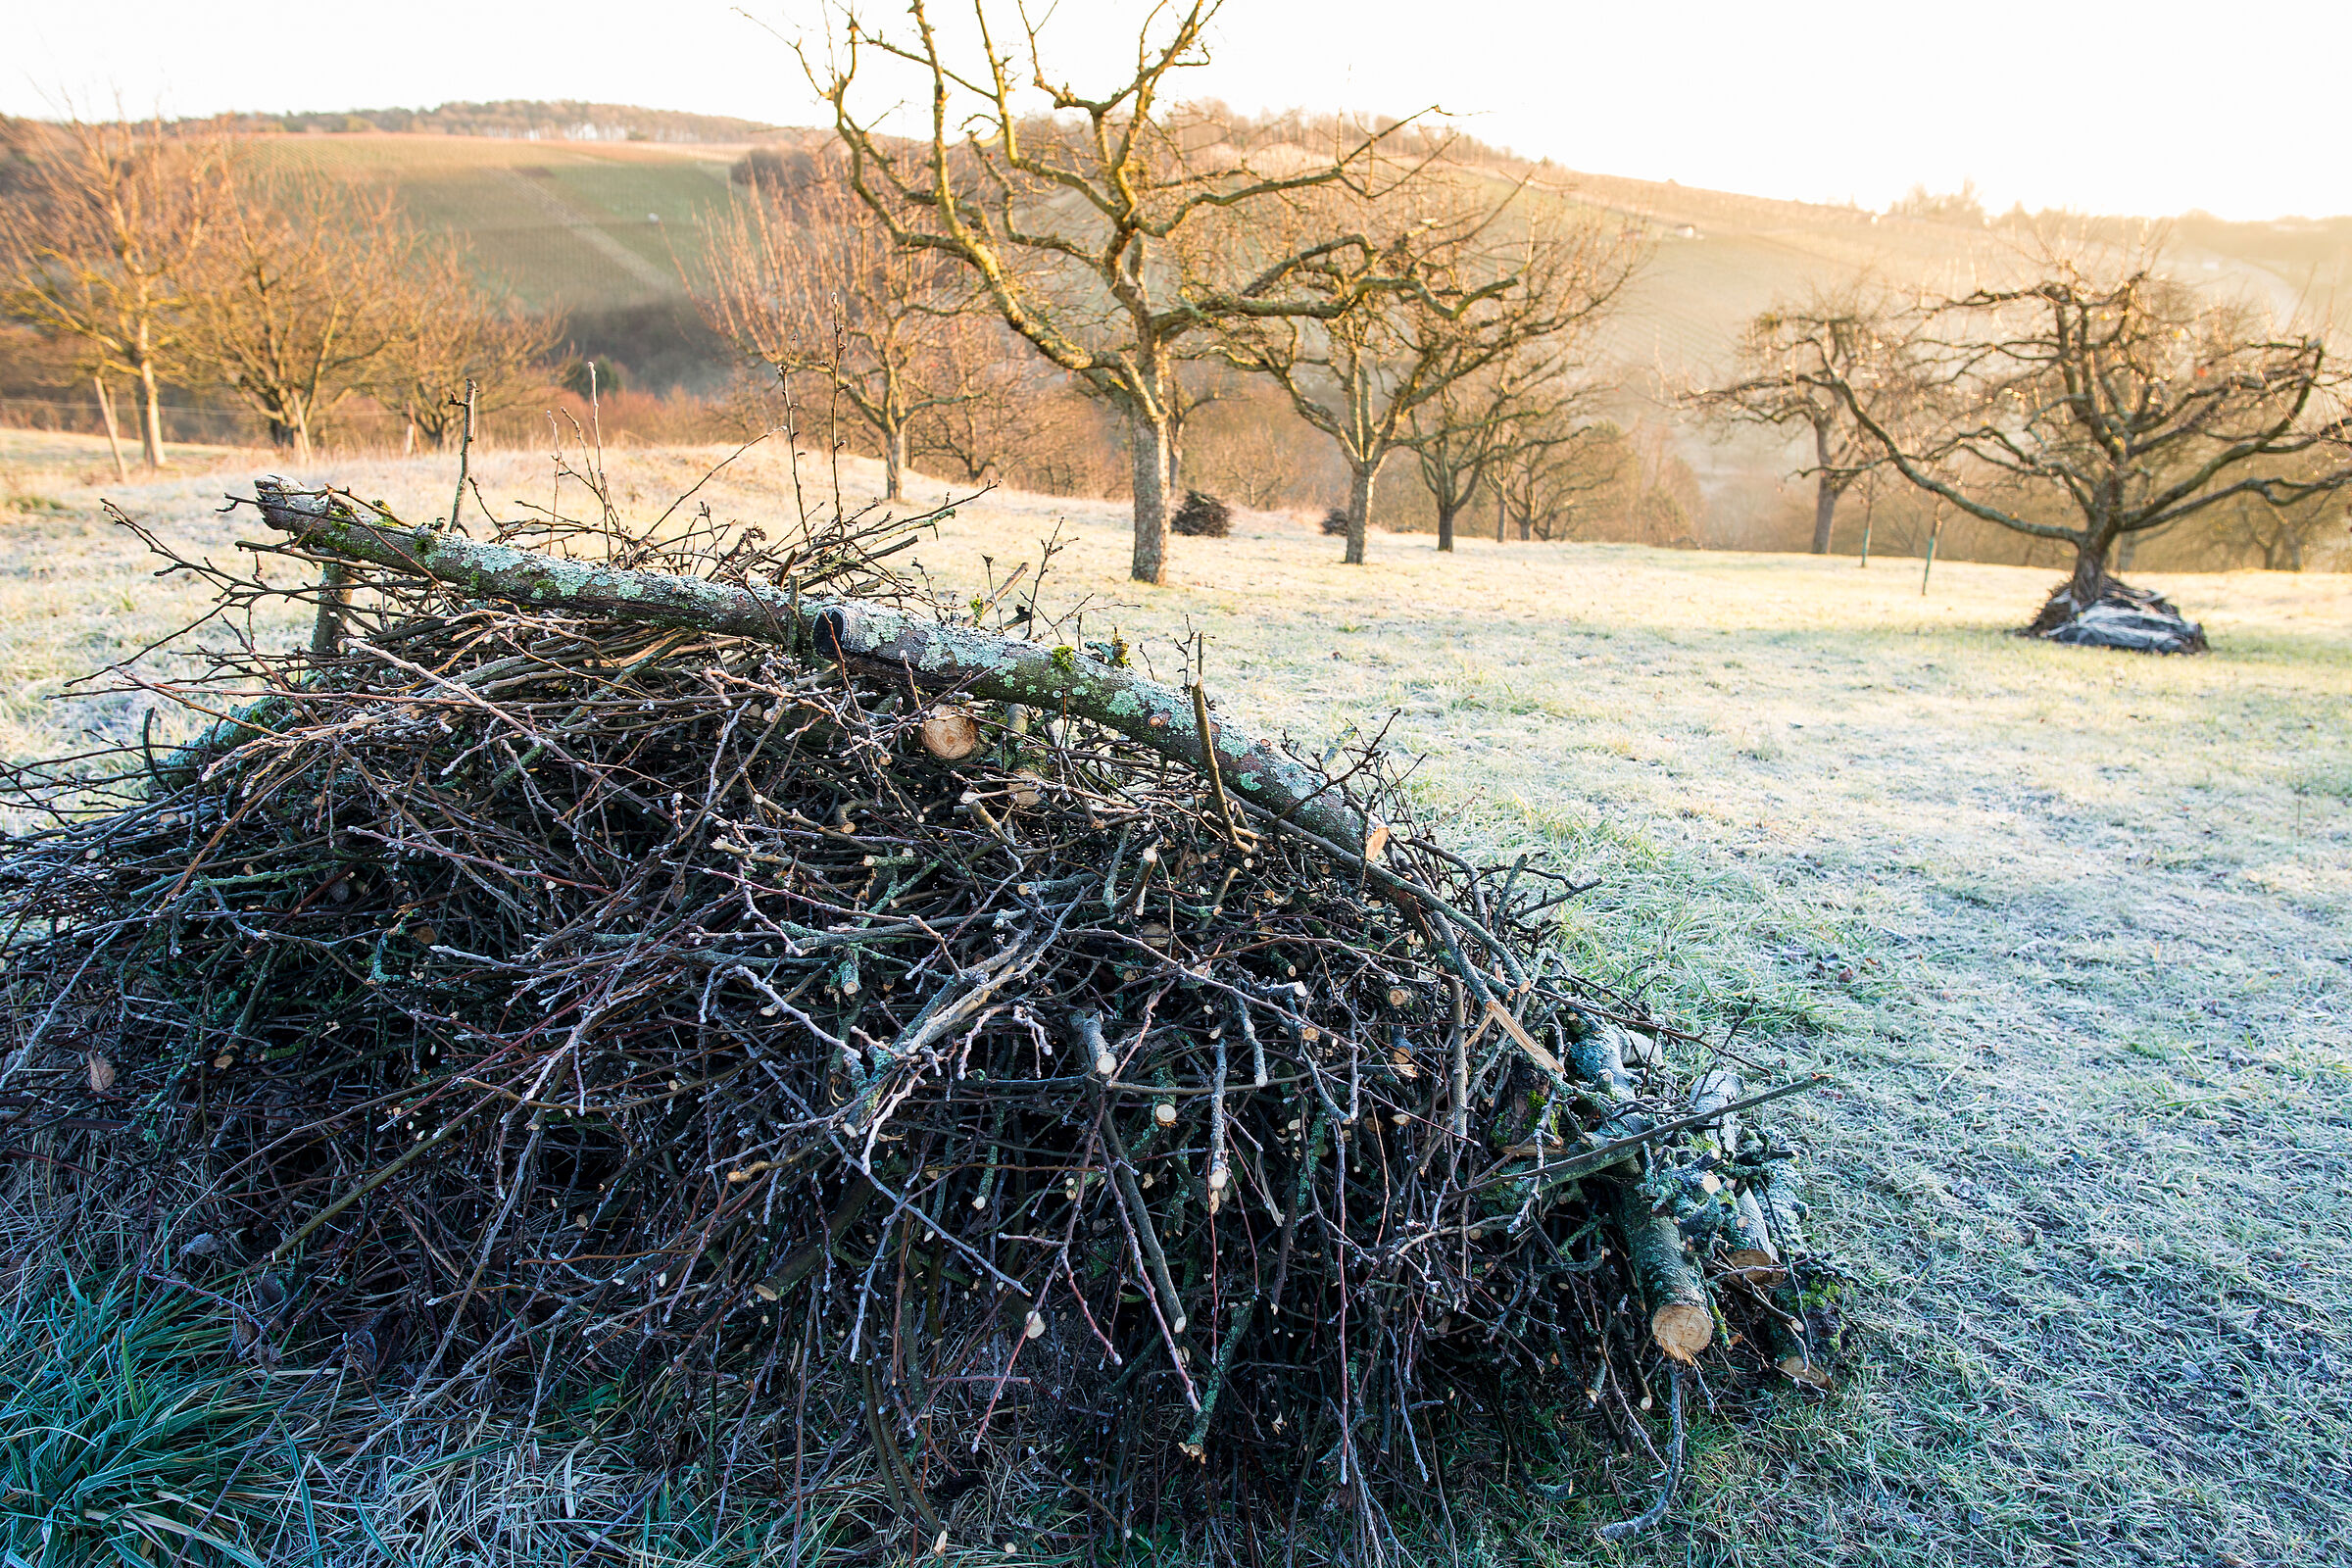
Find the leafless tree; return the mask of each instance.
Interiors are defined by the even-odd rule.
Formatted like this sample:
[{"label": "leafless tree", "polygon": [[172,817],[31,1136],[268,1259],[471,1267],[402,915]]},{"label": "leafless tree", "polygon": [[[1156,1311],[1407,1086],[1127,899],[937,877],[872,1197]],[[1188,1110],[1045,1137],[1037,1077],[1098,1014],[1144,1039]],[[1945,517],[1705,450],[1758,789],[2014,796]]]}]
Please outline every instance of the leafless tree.
[{"label": "leafless tree", "polygon": [[786,375],[810,374],[825,382],[871,431],[885,458],[885,499],[900,500],[912,431],[928,413],[948,407],[973,390],[973,379],[955,359],[959,331],[967,344],[975,337],[959,319],[973,303],[962,270],[943,255],[900,244],[848,184],[839,159],[813,161],[792,184],[755,185],[751,194],[703,223],[710,278],[691,292],[708,323],[747,358]]},{"label": "leafless tree", "polygon": [[1734,376],[1727,383],[1690,393],[1687,402],[1718,420],[1802,428],[1811,441],[1812,463],[1797,471],[1816,480],[1812,554],[1830,553],[1839,498],[1883,458],[1882,450],[1848,412],[1834,383],[1870,387],[1882,423],[1897,421],[1905,412],[1896,406],[1910,390],[1910,358],[1903,328],[1912,318],[1890,295],[1865,276],[1830,289],[1815,288],[1800,302],[1776,304],[1749,320],[1740,336]]},{"label": "leafless tree", "polygon": [[401,414],[412,440],[418,433],[439,446],[447,446],[464,419],[465,388],[472,383],[476,417],[516,406],[544,384],[565,323],[560,314],[527,315],[479,281],[467,253],[453,242],[422,246],[409,273],[398,281],[399,324],[368,383],[380,402]]},{"label": "leafless tree", "polygon": [[2105,593],[2116,544],[2242,497],[2282,508],[2352,486],[2352,452],[2344,407],[2346,377],[2321,334],[2280,329],[2249,305],[2212,300],[2161,273],[2145,254],[2109,268],[2051,252],[2037,280],[1926,303],[1918,311],[1914,365],[1954,414],[1925,441],[1880,416],[1878,390],[1865,372],[1837,368],[1824,381],[1905,479],[1972,516],[2075,549],[2074,568],[2033,624],[2041,631],[2062,624]]},{"label": "leafless tree", "polygon": [[[1212,116],[1167,103],[1171,74],[1206,61],[1204,35],[1219,0],[1155,8],[1141,30],[1133,73],[1092,96],[1048,71],[1037,25],[1018,8],[1011,27],[983,0],[976,0],[974,44],[955,50],[944,44],[925,0],[910,0],[910,34],[881,31],[852,11],[830,59],[803,58],[849,152],[851,183],[902,245],[959,264],[1013,332],[1118,411],[1132,434],[1135,578],[1158,582],[1163,568],[1172,418],[1170,375],[1183,339],[1220,321],[1336,316],[1354,303],[1356,292],[1299,285],[1302,270],[1361,240],[1323,234],[1293,250],[1255,251],[1246,271],[1225,272],[1233,248],[1185,244],[1188,232],[1220,218],[1235,223],[1323,187],[1357,184],[1388,130],[1374,130],[1321,155],[1292,143],[1254,150],[1230,138]],[[910,72],[922,95],[926,123],[908,142],[879,129],[883,108],[865,111],[872,61]],[[1357,276],[1353,291],[1388,285],[1385,273]]]},{"label": "leafless tree", "polygon": [[1030,354],[993,314],[965,313],[948,319],[938,363],[939,385],[948,393],[912,421],[908,438],[910,462],[944,457],[966,482],[978,483],[1000,472],[1010,456],[1036,438],[1053,439],[1040,425],[1050,424],[1060,411],[1059,394],[1067,390],[1067,375]]},{"label": "leafless tree", "polygon": [[[2210,510],[2212,539],[2232,563],[2254,560],[2266,570],[2301,572],[2315,543],[2329,533],[2343,534],[2347,524],[2346,511],[2334,489],[2318,489],[2304,499],[2276,505],[2256,492],[2242,493]],[[2309,479],[2316,465],[2307,461],[2287,477]]]},{"label": "leafless tree", "polygon": [[214,242],[207,247],[191,306],[190,351],[197,369],[246,405],[264,420],[273,443],[307,458],[341,406],[379,385],[415,318],[410,292],[423,249],[390,195],[313,174],[248,172],[225,208]]},{"label": "leafless tree", "polygon": [[[1556,342],[1599,317],[1631,275],[1638,253],[1626,232],[1548,203],[1522,217],[1511,198],[1494,202],[1451,178],[1430,178],[1409,195],[1327,191],[1299,204],[1301,225],[1366,234],[1372,245],[1329,253],[1302,275],[1353,304],[1336,315],[1243,321],[1226,329],[1227,357],[1237,366],[1269,375],[1285,390],[1299,416],[1334,440],[1350,475],[1347,563],[1362,564],[1372,488],[1387,458],[1424,434],[1443,435],[1446,424],[1414,418],[1453,386],[1501,368],[1536,345]],[[1376,286],[1374,277],[1396,278],[1398,287]]]},{"label": "leafless tree", "polygon": [[76,120],[41,142],[14,168],[0,210],[0,310],[50,336],[75,341],[81,372],[93,380],[110,432],[115,426],[107,380],[122,374],[138,387],[142,457],[151,469],[163,462],[160,383],[180,373],[194,269],[222,210],[231,145],[216,135],[181,133],[160,121],[89,123]]},{"label": "leafless tree", "polygon": [[1327,438],[1298,418],[1282,390],[1260,377],[1247,377],[1226,397],[1200,408],[1189,422],[1185,448],[1188,481],[1254,511],[1308,504],[1327,493],[1333,463]]},{"label": "leafless tree", "polygon": [[1546,407],[1513,423],[1491,465],[1486,478],[1496,503],[1496,541],[1503,542],[1514,527],[1519,540],[1558,541],[1584,536],[1588,523],[1613,514],[1630,519],[1641,496],[1638,460],[1623,430],[1612,421],[1587,418],[1582,412],[1563,402]]},{"label": "leafless tree", "polygon": [[1439,551],[1453,551],[1457,521],[1485,487],[1500,493],[1505,468],[1574,440],[1586,406],[1595,389],[1569,376],[1570,346],[1556,341],[1538,341],[1472,375],[1455,378],[1411,412],[1407,443],[1437,512]]}]

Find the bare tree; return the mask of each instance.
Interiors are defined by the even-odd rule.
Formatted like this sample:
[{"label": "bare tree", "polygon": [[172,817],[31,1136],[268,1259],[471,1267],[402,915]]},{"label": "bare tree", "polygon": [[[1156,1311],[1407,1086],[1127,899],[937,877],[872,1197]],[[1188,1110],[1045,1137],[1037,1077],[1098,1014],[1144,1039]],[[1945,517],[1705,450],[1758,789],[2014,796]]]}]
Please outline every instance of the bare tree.
[{"label": "bare tree", "polygon": [[[1238,221],[1321,187],[1354,183],[1388,131],[1374,130],[1322,156],[1283,143],[1278,158],[1258,159],[1206,114],[1166,104],[1170,74],[1206,62],[1204,34],[1219,0],[1155,9],[1140,33],[1134,72],[1095,96],[1050,74],[1027,12],[1007,30],[976,0],[976,45],[950,58],[923,0],[910,0],[911,37],[883,33],[851,13],[835,58],[804,61],[850,153],[851,183],[903,245],[958,263],[1013,332],[1118,411],[1131,431],[1134,519],[1133,577],[1155,583],[1162,576],[1173,412],[1170,378],[1182,339],[1219,321],[1338,316],[1365,289],[1388,285],[1386,274],[1363,273],[1346,289],[1298,287],[1301,270],[1342,250],[1351,237],[1321,235],[1292,250],[1256,251],[1246,273],[1221,270],[1233,249],[1183,243],[1189,231],[1217,217]],[[910,70],[922,88],[927,123],[909,142],[895,140],[854,107],[869,58]],[[1017,39],[1017,52],[1000,48],[999,34]]]},{"label": "bare tree", "polygon": [[1372,489],[1387,459],[1424,433],[1443,433],[1445,424],[1414,424],[1415,416],[1451,387],[1499,368],[1537,344],[1558,339],[1599,316],[1633,272],[1637,252],[1624,232],[1550,205],[1520,220],[1510,198],[1490,202],[1450,180],[1431,179],[1406,199],[1344,191],[1318,192],[1301,216],[1302,224],[1365,233],[1374,243],[1325,254],[1303,276],[1353,303],[1336,315],[1243,321],[1227,329],[1227,357],[1237,366],[1268,375],[1283,387],[1299,416],[1334,440],[1350,476],[1346,563],[1363,563]]},{"label": "bare tree", "polygon": [[838,161],[814,160],[790,186],[755,186],[752,194],[703,223],[710,271],[708,284],[691,291],[706,321],[748,359],[773,367],[780,375],[812,374],[822,379],[872,432],[885,458],[885,499],[901,499],[911,432],[922,417],[964,397],[973,380],[954,359],[959,318],[972,303],[959,268],[943,255],[899,244],[844,180]]},{"label": "bare tree", "polygon": [[424,246],[410,272],[399,281],[400,321],[369,383],[376,398],[401,414],[412,443],[417,433],[439,446],[447,446],[464,419],[465,388],[472,383],[476,416],[518,405],[545,383],[550,363],[565,327],[561,314],[528,315],[479,281],[466,252],[453,242]]},{"label": "bare tree", "polygon": [[1008,456],[1039,432],[1039,420],[1051,422],[1059,407],[1056,394],[1065,389],[1066,375],[1027,352],[994,315],[966,314],[950,318],[939,364],[940,383],[954,395],[941,399],[912,422],[909,435],[910,462],[936,457],[948,459],[965,480],[976,484],[1002,469]]},{"label": "bare tree", "polygon": [[2241,497],[2286,507],[2352,486],[2352,456],[2343,405],[2346,378],[2321,335],[2280,330],[2248,305],[2213,301],[2158,272],[2150,256],[2105,270],[2053,254],[2038,280],[2020,287],[1984,288],[1920,307],[1914,358],[1926,380],[1958,411],[1941,431],[1923,441],[1879,416],[1877,389],[1864,375],[1836,370],[1824,380],[1905,478],[1970,515],[2017,532],[2073,546],[2074,567],[2032,625],[2051,630],[2099,601],[2111,585],[2110,562],[2118,543]]},{"label": "bare tree", "polygon": [[341,406],[379,385],[414,317],[408,299],[421,244],[387,193],[372,193],[319,176],[282,172],[245,177],[221,217],[191,302],[191,353],[199,368],[262,417],[274,444],[307,458]]},{"label": "bare tree", "polygon": [[1407,443],[1437,512],[1439,551],[1453,551],[1457,521],[1484,488],[1498,488],[1504,467],[1573,439],[1593,389],[1569,378],[1570,344],[1539,340],[1475,374],[1455,378],[1411,412]]},{"label": "bare tree", "polygon": [[80,371],[93,380],[110,432],[115,425],[108,379],[125,375],[138,386],[142,457],[151,469],[163,463],[160,382],[179,374],[193,271],[222,206],[230,145],[215,135],[182,134],[160,121],[89,124],[75,120],[14,167],[0,210],[0,310],[50,336],[75,341]]},{"label": "bare tree", "polygon": [[1520,540],[1560,541],[1584,536],[1588,521],[1614,514],[1626,521],[1636,514],[1642,494],[1639,459],[1623,430],[1612,421],[1591,419],[1563,401],[1515,422],[1491,464],[1487,480],[1496,502],[1496,540],[1502,542],[1513,524]]},{"label": "bare tree", "polygon": [[1777,304],[1750,319],[1740,336],[1734,377],[1724,384],[1690,393],[1686,401],[1719,420],[1802,428],[1810,439],[1813,463],[1796,471],[1814,478],[1816,487],[1811,553],[1825,556],[1831,549],[1838,506],[1844,493],[1883,457],[1880,448],[1852,416],[1832,383],[1869,386],[1885,422],[1900,416],[1891,404],[1905,389],[1908,355],[1902,332],[1907,318],[1894,301],[1865,277],[1829,289],[1814,288],[1801,302]]},{"label": "bare tree", "polygon": [[[2256,560],[2264,570],[2303,572],[2313,545],[2328,532],[2343,533],[2347,522],[2346,512],[2332,489],[2318,489],[2304,499],[2276,505],[2258,493],[2242,493],[2211,509],[2212,538],[2233,561]],[[2311,478],[2314,465],[2306,461],[2290,477]]]},{"label": "bare tree", "polygon": [[1281,389],[1260,377],[1249,377],[1229,396],[1200,409],[1187,429],[1187,474],[1203,488],[1253,510],[1307,504],[1328,491],[1331,448],[1322,434],[1298,419]]}]

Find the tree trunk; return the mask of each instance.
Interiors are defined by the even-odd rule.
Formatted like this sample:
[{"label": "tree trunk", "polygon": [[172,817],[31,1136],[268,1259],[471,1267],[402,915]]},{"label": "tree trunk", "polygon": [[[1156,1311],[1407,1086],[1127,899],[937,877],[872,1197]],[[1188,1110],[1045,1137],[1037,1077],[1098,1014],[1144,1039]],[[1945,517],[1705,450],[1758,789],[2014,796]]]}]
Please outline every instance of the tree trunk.
[{"label": "tree trunk", "polygon": [[1817,415],[1812,426],[1815,438],[1817,484],[1814,530],[1811,551],[1814,555],[1827,555],[1831,548],[1836,511],[1844,481],[1834,474],[1830,465],[1830,440],[1832,427]]},{"label": "tree trunk", "polygon": [[110,446],[110,450],[119,479],[126,480],[127,474],[121,448],[119,427],[112,399],[105,384],[103,374],[93,375],[93,383],[99,408]]},{"label": "tree trunk", "polygon": [[2045,635],[2073,620],[2082,611],[2098,602],[2113,582],[2107,564],[2118,534],[2112,528],[2095,526],[2076,538],[2077,557],[2067,581],[2054,589],[2032,622],[2025,629],[2029,634]]},{"label": "tree trunk", "polygon": [[895,502],[903,500],[903,476],[907,464],[906,454],[908,435],[906,426],[902,422],[889,427],[884,433],[885,457],[885,481],[884,500]]},{"label": "tree trunk", "polygon": [[1460,508],[1460,502],[1450,505],[1441,502],[1438,508],[1438,551],[1447,553],[1453,552],[1455,540],[1455,516]]},{"label": "tree trunk", "polygon": [[1154,416],[1139,400],[1130,409],[1133,456],[1133,509],[1134,530],[1131,577],[1135,580],[1156,584],[1162,581],[1170,446],[1169,432],[1163,418]]},{"label": "tree trunk", "polygon": [[2079,544],[2077,557],[2066,591],[2077,612],[2098,601],[2112,581],[2108,564],[2116,538],[2113,529],[2096,529],[2087,534]]},{"label": "tree trunk", "polygon": [[[843,658],[938,690],[1084,715],[1189,768],[1201,766],[1201,732],[1191,697],[1089,654],[940,623],[871,601],[789,597],[778,589],[633,570],[470,540],[446,529],[411,527],[332,496],[287,489],[266,479],[256,485],[263,519],[310,548],[446,585],[463,595],[622,621],[742,637]],[[1368,821],[1318,770],[1230,722],[1215,721],[1209,735],[1224,788],[1238,798],[1360,855]],[[227,719],[159,764],[159,775],[172,780],[202,757],[256,734],[253,725]]]},{"label": "tree trunk", "polygon": [[1811,553],[1821,557],[1830,553],[1837,508],[1842,488],[1834,482],[1826,469],[1818,477]]},{"label": "tree trunk", "polygon": [[1344,564],[1362,564],[1366,559],[1366,537],[1369,507],[1377,466],[1356,465],[1351,470],[1348,509],[1348,524]]},{"label": "tree trunk", "polygon": [[143,361],[139,366],[142,396],[142,454],[145,465],[151,469],[160,469],[163,465],[163,437],[160,418],[160,393],[152,361]]}]

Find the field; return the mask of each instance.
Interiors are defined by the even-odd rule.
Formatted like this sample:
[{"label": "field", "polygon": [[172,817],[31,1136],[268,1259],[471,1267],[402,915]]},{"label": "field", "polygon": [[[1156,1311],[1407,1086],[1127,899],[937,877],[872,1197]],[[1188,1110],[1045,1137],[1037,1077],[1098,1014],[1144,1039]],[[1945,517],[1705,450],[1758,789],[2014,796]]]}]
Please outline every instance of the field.
[{"label": "field", "polygon": [[[2167,662],[2029,644],[2004,635],[2047,591],[2046,572],[1940,564],[1923,594],[1919,564],[1468,541],[1448,560],[1424,536],[1375,536],[1370,566],[1348,569],[1302,520],[1246,514],[1227,541],[1176,540],[1167,587],[1126,583],[1124,521],[1114,505],[1000,494],[961,507],[914,556],[943,581],[977,582],[1062,537],[1043,593],[1172,668],[1172,638],[1206,633],[1209,686],[1241,715],[1317,750],[1352,725],[1421,756],[1419,798],[1455,843],[1488,855],[1533,849],[1600,885],[1566,917],[1565,939],[1686,1022],[1782,1073],[1818,1068],[1832,1084],[1787,1116],[1812,1146],[1815,1240],[1850,1272],[1851,1375],[1827,1398],[1790,1393],[1699,1423],[1696,1473],[1663,1536],[1603,1548],[1538,1504],[1462,1519],[1466,1562],[2307,1564],[2352,1557],[2352,580],[2255,573],[2148,578],[2208,625],[2212,656]],[[282,458],[189,451],[163,482],[101,485],[102,445],[0,431],[0,744],[13,760],[70,747],[83,728],[133,735],[138,715],[121,700],[47,702],[71,673],[142,647],[194,602],[96,514],[103,493],[178,544],[223,556],[257,526],[212,510]],[[447,508],[446,465],[364,459],[318,473],[421,518]],[[796,480],[784,454],[754,453],[702,492],[721,518],[790,514]],[[612,461],[622,510],[651,517],[716,460],[705,452],[637,451]],[[545,458],[492,454],[482,481],[494,505],[548,496]],[[797,481],[813,505],[861,500],[870,465],[805,460]],[[1583,1492],[1609,1484],[1597,1461],[1573,1474]],[[1629,1497],[1647,1486],[1638,1464],[1615,1472]]]},{"label": "field", "polygon": [[512,286],[526,307],[587,313],[683,299],[673,246],[690,262],[700,257],[697,217],[729,197],[728,165],[745,150],[733,145],[527,141],[490,138],[364,133],[352,135],[269,137],[260,148],[265,160],[393,191],[419,229],[456,234],[469,243],[480,268]]}]

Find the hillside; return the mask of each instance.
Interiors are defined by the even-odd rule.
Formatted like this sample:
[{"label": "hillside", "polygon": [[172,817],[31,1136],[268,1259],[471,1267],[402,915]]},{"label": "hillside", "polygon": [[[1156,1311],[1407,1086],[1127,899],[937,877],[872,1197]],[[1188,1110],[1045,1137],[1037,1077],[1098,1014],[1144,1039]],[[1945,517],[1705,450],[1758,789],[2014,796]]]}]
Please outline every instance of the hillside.
[{"label": "hillside", "polygon": [[[683,281],[703,266],[700,220],[737,196],[730,170],[757,147],[808,144],[827,133],[687,117],[673,140],[635,112],[595,105],[444,105],[436,124],[479,123],[499,134],[371,130],[257,133],[263,159],[390,189],[419,226],[464,240],[481,269],[531,310],[564,312],[571,351],[608,363],[607,389],[711,394],[733,389],[734,358],[701,323]],[[1871,270],[1889,281],[1954,289],[2013,264],[2046,215],[2012,214],[1989,223],[1958,198],[1927,201],[1916,216],[1782,200],[1528,164],[1493,148],[1468,148],[1497,195],[1524,179],[1632,223],[1646,244],[1645,264],[1598,333],[1590,361],[1595,378],[1620,389],[1606,412],[1683,489],[1691,540],[1711,547],[1800,548],[1809,535],[1811,501],[1801,455],[1777,430],[1695,428],[1669,406],[1669,391],[1721,374],[1742,323],[1769,304]],[[2323,317],[2352,276],[2352,218],[2231,223],[2194,214],[2162,227],[2188,275],[2266,301],[2280,316]],[[1880,551],[1918,552],[1932,533],[1931,510],[1898,489],[1844,509],[1835,548],[1853,553],[1870,527]],[[1343,489],[1323,441],[1276,411],[1284,456],[1272,461],[1290,479],[1290,502],[1327,504]],[[1426,498],[1404,463],[1385,474],[1375,518],[1382,527],[1433,527]],[[1962,522],[1940,537],[1945,554],[2016,562],[2036,560],[2023,542],[1984,526]],[[19,418],[85,419],[88,412],[64,383],[13,389]],[[2235,559],[2189,532],[2153,545],[2159,566],[2185,567]],[[605,111],[628,140],[516,133],[577,110],[593,127]],[[2069,220],[2114,241],[2134,241],[2150,227],[2136,219]],[[759,131],[757,140],[684,139],[688,132]],[[2343,559],[2343,539],[2329,535],[2312,564]],[[230,434],[218,420],[181,433]]]},{"label": "hillside", "polygon": [[[694,219],[729,198],[728,167],[748,150],[748,142],[541,140],[376,132],[268,136],[270,155],[333,172],[390,183],[420,224],[466,236],[483,264],[535,308],[564,307],[595,337],[612,316],[660,314],[684,300],[678,266],[700,258]],[[1892,280],[1957,283],[2015,250],[2021,235],[2004,227],[1916,219],[1548,168],[1543,177],[1566,183],[1582,201],[1637,221],[1652,243],[1651,258],[1603,336],[1601,356],[1626,367],[1701,376],[1722,365],[1740,323],[1773,300],[1872,268]],[[2193,215],[2171,225],[2181,263],[2214,283],[2239,285],[2283,313],[2326,304],[2352,278],[2352,218],[2236,224]],[[797,140],[819,132],[764,132],[761,141]],[[648,345],[612,345],[625,365]],[[1495,177],[1516,177],[1527,166],[1498,162]],[[2137,230],[2137,220],[2101,220],[2118,233]],[[666,380],[651,364],[636,368]]]}]

